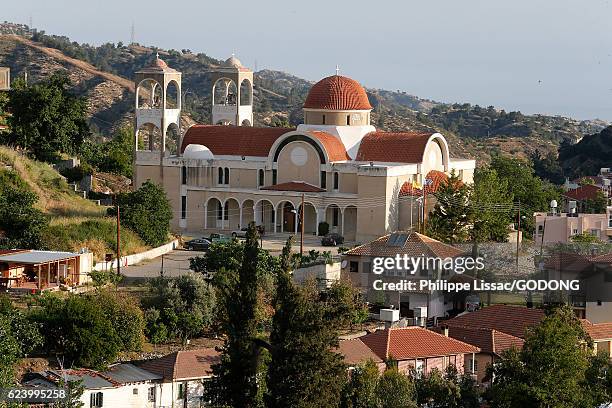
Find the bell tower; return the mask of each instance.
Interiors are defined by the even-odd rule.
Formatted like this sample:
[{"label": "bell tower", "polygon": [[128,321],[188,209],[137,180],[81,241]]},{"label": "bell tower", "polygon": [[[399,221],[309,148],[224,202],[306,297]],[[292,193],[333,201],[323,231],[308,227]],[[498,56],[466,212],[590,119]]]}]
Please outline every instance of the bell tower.
[{"label": "bell tower", "polygon": [[242,66],[241,62],[233,55],[218,68],[211,70],[212,96],[212,125],[221,125],[253,126],[253,71],[247,68]]},{"label": "bell tower", "polygon": [[161,165],[164,157],[178,154],[180,147],[181,80],[181,73],[169,67],[157,54],[155,59],[151,65],[136,72],[134,81],[136,93],[135,108],[135,139],[136,161],[141,155],[149,161],[159,158],[159,164]]}]

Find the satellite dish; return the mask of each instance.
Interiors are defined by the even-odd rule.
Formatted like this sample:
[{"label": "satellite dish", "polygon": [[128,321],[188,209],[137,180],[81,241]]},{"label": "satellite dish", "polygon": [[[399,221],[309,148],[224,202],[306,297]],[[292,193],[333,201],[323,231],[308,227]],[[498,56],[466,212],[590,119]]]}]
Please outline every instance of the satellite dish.
[{"label": "satellite dish", "polygon": [[341,263],[341,268],[346,268],[347,264],[347,261],[345,260],[344,259]]}]

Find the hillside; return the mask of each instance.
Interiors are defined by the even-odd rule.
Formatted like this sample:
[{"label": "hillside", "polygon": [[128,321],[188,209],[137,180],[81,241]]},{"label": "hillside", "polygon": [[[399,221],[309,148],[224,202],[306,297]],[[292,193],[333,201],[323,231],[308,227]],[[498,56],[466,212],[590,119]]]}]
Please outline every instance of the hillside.
[{"label": "hillside", "polygon": [[597,175],[602,167],[612,167],[612,125],[598,133],[586,136],[579,142],[573,145],[563,145],[560,150],[559,157],[560,164],[566,176],[574,178],[584,175]]},{"label": "hillside", "polygon": [[[0,65],[10,66],[15,77],[23,76],[26,66],[29,78],[35,81],[56,70],[65,70],[73,82],[75,92],[87,97],[92,126],[95,132],[107,137],[122,124],[129,124],[132,118],[133,85],[130,79],[136,70],[150,63],[156,52],[171,66],[183,72],[184,110],[183,121],[185,125],[195,122],[206,123],[210,122],[210,81],[207,72],[222,62],[203,53],[194,53],[189,50],[166,50],[138,45],[106,44],[97,47],[70,41],[67,37],[47,35],[43,32],[33,33],[26,27],[0,23],[0,57]],[[410,95],[405,92],[376,89],[366,89],[373,108],[372,123],[383,130],[435,130],[443,132],[448,138],[454,155],[476,158],[486,162],[492,153],[503,153],[526,158],[536,151],[556,154],[560,142],[573,144],[585,135],[601,131],[608,123],[599,121],[580,121],[563,117],[539,115],[524,115],[519,112],[508,112],[490,107],[485,108],[468,104],[446,104]],[[295,125],[302,121],[302,104],[313,83],[281,71],[263,70],[255,73],[254,105],[256,126],[268,126],[279,120]]]},{"label": "hillside", "polygon": [[[106,216],[106,207],[100,206],[89,200],[83,198],[74,192],[62,176],[48,164],[34,161],[7,147],[0,146],[0,172],[12,171],[16,173],[39,198],[37,205],[50,219],[50,229],[45,233],[44,241],[47,248],[52,250],[77,251],[84,247],[89,248],[94,253],[97,260],[102,260],[105,253],[113,253],[116,246],[116,225],[114,219]],[[123,254],[135,253],[145,250],[146,246],[138,236],[127,228],[123,228],[121,236]]]}]

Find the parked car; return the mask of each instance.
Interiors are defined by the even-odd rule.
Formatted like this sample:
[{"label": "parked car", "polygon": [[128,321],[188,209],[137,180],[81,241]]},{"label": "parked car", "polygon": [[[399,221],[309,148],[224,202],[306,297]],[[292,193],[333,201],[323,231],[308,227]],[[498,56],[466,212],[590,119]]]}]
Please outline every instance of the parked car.
[{"label": "parked car", "polygon": [[[248,227],[244,227],[240,229],[232,231],[231,236],[234,238],[246,238],[246,234],[248,229]],[[264,235],[265,229],[263,225],[257,225],[256,228],[260,236]]]},{"label": "parked car", "polygon": [[207,251],[212,243],[209,239],[202,237],[200,238],[196,238],[189,241],[185,242],[184,247],[191,251],[194,250],[203,251]]},{"label": "parked car", "polygon": [[345,243],[344,242],[344,237],[341,235],[337,233],[330,233],[326,235],[321,239],[321,245],[326,246],[334,246]]},{"label": "parked car", "polygon": [[231,238],[223,234],[215,233],[211,233],[209,237],[207,238],[210,242],[214,243],[221,242],[227,242],[231,241]]}]

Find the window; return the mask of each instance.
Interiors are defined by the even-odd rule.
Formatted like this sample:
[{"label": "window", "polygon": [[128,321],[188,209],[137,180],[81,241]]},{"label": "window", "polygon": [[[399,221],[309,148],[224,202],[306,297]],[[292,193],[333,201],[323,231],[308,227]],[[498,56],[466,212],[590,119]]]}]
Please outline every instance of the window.
[{"label": "window", "polygon": [[182,383],[178,384],[178,390],[177,399],[184,399],[186,395],[186,388],[185,383]]},{"label": "window", "polygon": [[470,364],[470,366],[469,368],[472,372],[473,374],[477,373],[478,369],[478,361],[476,359],[469,361],[471,362],[469,363],[472,364],[472,361],[473,361],[473,372]]},{"label": "window", "polygon": [[350,115],[347,115],[346,118],[346,124],[349,125],[350,125]]},{"label": "window", "polygon": [[262,169],[261,168],[258,172],[258,186],[260,187],[264,186],[265,176],[264,170]]},{"label": "window", "polygon": [[181,218],[184,219],[186,218],[186,196],[181,196]]},{"label": "window", "polygon": [[543,225],[538,225],[537,231],[539,232],[537,233],[542,233],[543,229]]},{"label": "window", "polygon": [[333,188],[334,190],[338,190],[339,186],[339,174],[338,172],[334,172],[333,175]]},{"label": "window", "polygon": [[139,391],[138,388],[133,388],[133,395],[138,395]]},{"label": "window", "polygon": [[577,235],[578,233],[578,229],[572,229],[572,235]]},{"label": "window", "polygon": [[182,168],[182,178],[181,176],[182,183],[183,185],[187,184],[187,169],[184,165]]},{"label": "window", "polygon": [[365,273],[370,273],[371,271],[371,262],[363,262],[362,265],[362,272]]},{"label": "window", "polygon": [[274,169],[272,171],[272,184],[275,185],[277,184],[277,171],[278,170]]},{"label": "window", "polygon": [[224,184],[224,179],[223,168],[219,167],[218,170],[218,184],[220,185]]},{"label": "window", "polygon": [[332,209],[332,226],[337,227],[339,224],[339,208],[335,207],[333,208]]},{"label": "window", "polygon": [[322,189],[326,189],[326,173],[325,171],[321,171],[320,174],[320,185]]},{"label": "window", "polygon": [[230,170],[229,168],[225,168],[224,171],[224,184],[229,185],[230,183]]},{"label": "window", "polygon": [[155,387],[150,387],[148,390],[148,401],[151,402],[155,402],[156,398],[156,392]]},{"label": "window", "polygon": [[224,213],[223,218],[226,222],[229,218],[229,202],[226,201],[224,205]]},{"label": "window", "polygon": [[350,261],[349,264],[349,271],[352,272],[358,272],[358,262],[356,261]]},{"label": "window", "polygon": [[90,396],[90,408],[98,408],[103,407],[103,394],[102,392],[99,392],[95,393],[91,393]]},{"label": "window", "polygon": [[612,228],[612,214],[610,214],[609,217],[609,222],[608,226]]},{"label": "window", "polygon": [[326,123],[326,116],[324,113],[322,116],[322,124],[325,125]]}]

